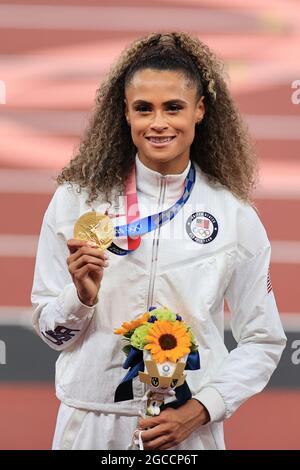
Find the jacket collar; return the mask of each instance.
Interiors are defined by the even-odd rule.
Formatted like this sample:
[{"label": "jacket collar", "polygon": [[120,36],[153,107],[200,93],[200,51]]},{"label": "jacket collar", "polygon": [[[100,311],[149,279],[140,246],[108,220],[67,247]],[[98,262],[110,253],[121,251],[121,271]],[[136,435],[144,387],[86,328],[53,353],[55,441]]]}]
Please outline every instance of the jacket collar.
[{"label": "jacket collar", "polygon": [[136,158],[136,179],[137,191],[151,197],[157,198],[158,197],[160,185],[162,180],[165,179],[166,181],[166,198],[174,199],[179,198],[183,191],[184,187],[184,183],[187,175],[189,171],[191,164],[190,160],[186,168],[182,173],[178,174],[167,175],[163,175],[145,166],[140,160],[137,153]]}]

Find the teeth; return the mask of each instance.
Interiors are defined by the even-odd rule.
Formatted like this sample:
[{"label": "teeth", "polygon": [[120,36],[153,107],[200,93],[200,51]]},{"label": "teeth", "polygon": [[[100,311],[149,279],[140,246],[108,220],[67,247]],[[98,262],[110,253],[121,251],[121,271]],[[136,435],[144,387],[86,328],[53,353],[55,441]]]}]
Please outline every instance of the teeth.
[{"label": "teeth", "polygon": [[172,137],[151,137],[148,139],[152,142],[157,143],[162,143],[171,141],[174,138]]}]

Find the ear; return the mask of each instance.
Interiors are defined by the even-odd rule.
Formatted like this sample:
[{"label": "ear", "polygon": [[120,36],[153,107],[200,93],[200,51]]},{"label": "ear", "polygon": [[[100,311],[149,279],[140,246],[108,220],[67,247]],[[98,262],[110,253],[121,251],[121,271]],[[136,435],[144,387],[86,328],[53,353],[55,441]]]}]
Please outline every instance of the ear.
[{"label": "ear", "polygon": [[198,124],[201,122],[204,116],[205,112],[205,106],[204,101],[205,97],[203,95],[198,101],[196,104],[196,109],[195,118],[196,122],[194,123]]},{"label": "ear", "polygon": [[128,104],[126,98],[124,98],[125,108],[124,112],[126,120],[127,120],[129,126],[130,124],[129,113]]}]

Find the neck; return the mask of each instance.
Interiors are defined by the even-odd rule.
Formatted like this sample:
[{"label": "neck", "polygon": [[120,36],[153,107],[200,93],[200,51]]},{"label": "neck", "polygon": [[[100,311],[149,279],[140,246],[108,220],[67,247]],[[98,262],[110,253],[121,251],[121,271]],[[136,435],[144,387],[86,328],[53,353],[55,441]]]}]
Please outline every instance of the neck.
[{"label": "neck", "polygon": [[161,170],[153,169],[142,162],[138,154],[136,156],[136,187],[138,192],[155,199],[158,197],[158,189],[162,182],[162,178],[165,179],[166,189],[165,197],[170,203],[176,201],[182,194],[185,181],[191,165],[191,161],[188,161],[186,168],[181,171],[181,172],[170,174],[168,169],[167,174],[160,173]]},{"label": "neck", "polygon": [[182,155],[179,157],[171,161],[154,161],[146,156],[142,154],[138,153],[138,156],[140,160],[146,167],[163,175],[182,174],[187,167],[189,163],[189,155],[183,157]]}]

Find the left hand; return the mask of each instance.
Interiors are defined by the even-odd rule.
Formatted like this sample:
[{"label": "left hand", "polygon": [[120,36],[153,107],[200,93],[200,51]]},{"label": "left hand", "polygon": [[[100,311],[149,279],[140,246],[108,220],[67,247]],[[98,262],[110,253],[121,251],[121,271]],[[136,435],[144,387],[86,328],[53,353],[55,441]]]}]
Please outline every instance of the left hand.
[{"label": "left hand", "polygon": [[139,429],[146,429],[142,434],[142,438],[145,450],[165,450],[176,446],[184,440],[199,426],[207,423],[210,419],[208,411],[200,402],[195,399],[191,399],[177,409],[168,408],[161,412],[159,416],[141,419],[139,423]]}]

